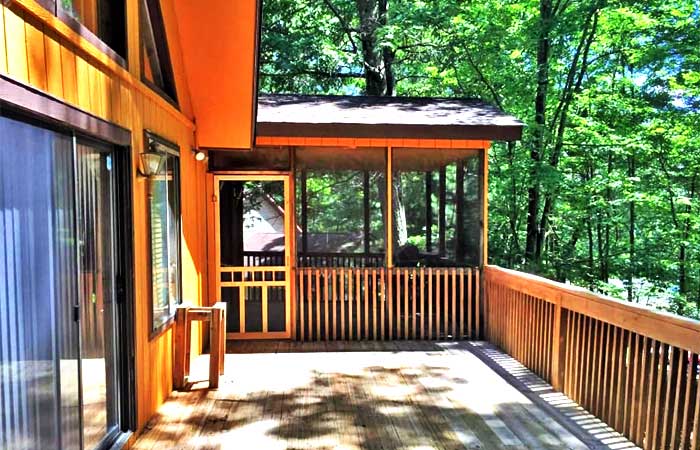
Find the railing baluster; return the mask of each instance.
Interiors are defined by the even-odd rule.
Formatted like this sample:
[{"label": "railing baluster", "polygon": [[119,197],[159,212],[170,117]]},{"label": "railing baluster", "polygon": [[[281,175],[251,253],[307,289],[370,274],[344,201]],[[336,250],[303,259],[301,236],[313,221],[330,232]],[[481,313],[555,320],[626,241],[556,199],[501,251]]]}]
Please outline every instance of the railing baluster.
[{"label": "railing baluster", "polygon": [[355,321],[354,316],[353,302],[354,288],[354,269],[348,267],[347,271],[348,293],[347,297],[348,299],[348,324],[349,340],[354,340],[354,325]]},{"label": "railing baluster", "polygon": [[337,327],[338,321],[337,310],[339,298],[338,295],[338,288],[339,284],[338,277],[338,273],[336,268],[333,268],[331,276],[332,278],[332,290],[333,294],[332,301],[332,331],[333,329],[332,338],[333,340],[337,339]]},{"label": "railing baluster", "polygon": [[[697,369],[697,356],[689,352],[686,362],[685,374],[684,375],[686,384],[684,397],[685,401],[683,407],[683,413],[681,425],[679,441],[682,448],[688,448],[687,443],[689,440],[689,426],[690,428],[692,418],[691,413],[691,406],[693,403],[693,390],[696,386],[695,380],[695,376]],[[698,436],[699,435],[695,434],[697,440]]]},{"label": "railing baluster", "polygon": [[433,269],[428,267],[428,339],[431,340],[433,339]]},{"label": "railing baluster", "polygon": [[442,274],[444,286],[443,293],[444,308],[443,313],[443,331],[444,335],[443,338],[446,339],[448,338],[449,330],[449,274],[448,269],[444,269]]},{"label": "railing baluster", "polygon": [[298,288],[299,296],[299,306],[300,328],[299,326],[300,339],[302,342],[305,341],[305,315],[304,306],[305,300],[304,296],[305,278],[306,271],[303,269],[299,269],[299,284]]},{"label": "railing baluster", "polygon": [[366,267],[364,270],[364,332],[364,339],[369,341],[369,293],[370,289],[368,271]]},{"label": "railing baluster", "polygon": [[325,323],[324,332],[324,336],[326,341],[330,341],[329,322],[329,276],[329,272],[327,266],[323,272],[325,292],[324,290],[324,319]]},{"label": "railing baluster", "polygon": [[361,340],[361,296],[362,292],[361,287],[361,273],[360,269],[356,268],[355,271],[355,277],[356,287],[355,291],[356,299],[356,318],[355,320],[356,324],[357,340]]},{"label": "railing baluster", "polygon": [[377,288],[377,271],[372,269],[372,332],[372,340],[378,340],[377,329],[377,316],[378,312],[377,307],[377,299],[378,295]]},{"label": "railing baluster", "polygon": [[386,322],[385,323],[386,307],[386,285],[385,281],[386,277],[386,269],[382,268],[380,271],[380,281],[381,295],[380,308],[381,318],[380,322],[381,332],[381,340],[385,340]]},{"label": "railing baluster", "polygon": [[346,269],[340,267],[339,272],[339,277],[340,295],[339,302],[341,318],[341,329],[340,340],[346,340],[345,323],[345,309],[346,305],[345,294],[345,281]]},{"label": "railing baluster", "polygon": [[426,315],[425,302],[425,268],[421,266],[420,271],[420,324],[420,339],[425,339],[425,313]]},{"label": "railing baluster", "polygon": [[417,317],[417,297],[416,299],[417,292],[418,272],[416,269],[412,269],[411,273],[412,275],[412,315],[411,313],[412,321],[412,330],[411,339],[417,339],[418,335],[416,331]]},{"label": "railing baluster", "polygon": [[399,268],[394,269],[395,275],[395,295],[393,301],[396,306],[396,338],[400,340],[402,335],[401,322],[401,295],[402,291],[401,280],[402,269]]},{"label": "railing baluster", "polygon": [[409,305],[409,270],[411,269],[404,269],[403,274],[404,290],[404,339],[409,339],[409,333],[408,329],[409,323],[409,314],[410,316]]}]

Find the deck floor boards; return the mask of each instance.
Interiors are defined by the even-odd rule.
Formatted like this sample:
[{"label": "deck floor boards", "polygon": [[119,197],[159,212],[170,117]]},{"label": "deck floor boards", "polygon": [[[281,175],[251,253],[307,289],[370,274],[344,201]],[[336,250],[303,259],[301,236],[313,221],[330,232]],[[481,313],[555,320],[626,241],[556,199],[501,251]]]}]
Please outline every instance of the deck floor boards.
[{"label": "deck floor boards", "polygon": [[[601,423],[591,429],[591,416],[507,356],[486,343],[407,341],[383,342],[336,342],[306,343],[262,342],[229,342],[225,363],[226,372],[217,391],[207,391],[207,382],[195,382],[189,392],[176,392],[162,407],[133,446],[136,450],[169,449],[213,450],[236,449],[412,449],[494,449],[631,449],[635,447]],[[208,358],[202,355],[193,362],[192,379],[206,379]]]}]

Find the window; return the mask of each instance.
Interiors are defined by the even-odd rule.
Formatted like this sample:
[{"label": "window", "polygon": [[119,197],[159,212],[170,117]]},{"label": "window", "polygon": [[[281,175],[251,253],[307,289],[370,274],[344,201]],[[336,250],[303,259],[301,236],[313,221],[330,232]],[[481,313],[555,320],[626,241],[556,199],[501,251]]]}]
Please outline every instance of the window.
[{"label": "window", "polygon": [[181,297],[180,274],[180,232],[181,228],[180,207],[180,179],[178,147],[173,144],[150,133],[146,133],[146,140],[150,150],[162,154],[162,164],[159,172],[148,180],[149,191],[151,256],[152,310],[152,332],[157,332],[166,327],[174,316],[175,308],[180,302]]},{"label": "window", "polygon": [[373,149],[347,149],[301,148],[296,150],[297,176],[297,205],[299,232],[297,248],[300,266],[332,266],[355,267],[380,266],[384,263],[383,259],[385,234],[383,213],[386,209],[384,203],[386,187],[384,154]]},{"label": "window", "polygon": [[483,182],[482,152],[471,150],[419,149],[395,148],[393,152],[394,210],[393,254],[395,266],[477,266],[481,263],[483,206],[482,192]]},{"label": "window", "polygon": [[82,26],[88,30],[121,58],[126,58],[126,28],[125,1],[105,0],[54,0],[41,0],[44,5],[70,26],[83,35]]},{"label": "window", "polygon": [[142,80],[174,103],[177,103],[177,96],[167,40],[160,4],[158,0],[141,0],[140,21],[140,30],[142,50]]}]

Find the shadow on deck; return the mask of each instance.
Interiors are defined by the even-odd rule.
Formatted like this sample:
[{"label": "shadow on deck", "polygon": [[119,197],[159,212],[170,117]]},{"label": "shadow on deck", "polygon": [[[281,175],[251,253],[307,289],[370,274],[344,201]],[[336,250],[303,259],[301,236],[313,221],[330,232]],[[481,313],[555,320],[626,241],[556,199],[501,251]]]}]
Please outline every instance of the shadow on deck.
[{"label": "shadow on deck", "polygon": [[[370,449],[586,449],[631,449],[635,446],[537,377],[513,359],[486,343],[478,342],[340,342],[318,343],[276,342],[229,342],[225,375],[218,391],[208,391],[206,382],[195,383],[190,392],[176,392],[159,410],[135,445],[136,449]],[[192,379],[206,378],[207,355],[193,362]]]}]

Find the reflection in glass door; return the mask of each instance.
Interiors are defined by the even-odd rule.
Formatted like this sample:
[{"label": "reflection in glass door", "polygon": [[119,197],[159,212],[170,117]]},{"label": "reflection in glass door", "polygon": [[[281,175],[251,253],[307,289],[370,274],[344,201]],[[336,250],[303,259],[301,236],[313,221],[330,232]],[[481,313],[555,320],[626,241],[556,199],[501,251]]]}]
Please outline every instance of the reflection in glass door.
[{"label": "reflection in glass door", "polygon": [[115,240],[116,193],[111,148],[0,115],[0,283],[0,449],[35,449],[90,450],[109,447],[119,434],[119,383],[116,368],[116,347],[115,262],[119,246]]},{"label": "reflection in glass door", "polygon": [[79,262],[80,346],[81,363],[80,368],[83,427],[83,448],[87,450],[96,448],[108,437],[118,429],[118,406],[115,340],[116,308],[115,302],[114,231],[114,175],[111,150],[97,145],[79,142],[77,146],[77,183]]},{"label": "reflection in glass door", "polygon": [[246,176],[222,175],[214,178],[217,191],[217,240],[218,266],[217,291],[227,306],[227,333],[229,338],[256,339],[289,338],[291,334],[290,289],[290,232],[289,204],[289,181],[287,176]]}]

